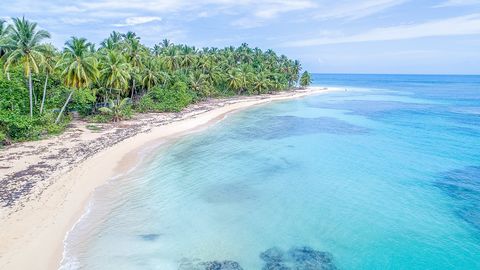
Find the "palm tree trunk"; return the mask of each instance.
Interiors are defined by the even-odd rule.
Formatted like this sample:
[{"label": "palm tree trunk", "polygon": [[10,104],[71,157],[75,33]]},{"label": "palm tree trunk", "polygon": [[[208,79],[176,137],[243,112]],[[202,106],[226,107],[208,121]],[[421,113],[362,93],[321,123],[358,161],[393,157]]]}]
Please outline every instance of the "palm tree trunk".
[{"label": "palm tree trunk", "polygon": [[72,90],[69,95],[66,101],[58,115],[55,121],[55,125],[56,124],[60,121],[61,117],[69,102],[74,91],[75,90]]},{"label": "palm tree trunk", "polygon": [[132,91],[131,96],[132,101],[134,97],[135,85],[135,79],[133,79]]},{"label": "palm tree trunk", "polygon": [[37,96],[35,92],[35,89],[33,89],[33,82],[32,85],[32,87],[33,99],[35,107],[37,104]]},{"label": "palm tree trunk", "polygon": [[33,96],[32,98],[33,90],[32,81],[31,72],[29,72],[28,80],[29,88],[29,94],[30,110],[30,116],[32,119],[33,115]]},{"label": "palm tree trunk", "polygon": [[42,100],[42,101],[40,109],[40,114],[44,113],[43,112],[44,105],[46,93],[46,91],[48,80],[48,73],[47,71],[44,85]]}]

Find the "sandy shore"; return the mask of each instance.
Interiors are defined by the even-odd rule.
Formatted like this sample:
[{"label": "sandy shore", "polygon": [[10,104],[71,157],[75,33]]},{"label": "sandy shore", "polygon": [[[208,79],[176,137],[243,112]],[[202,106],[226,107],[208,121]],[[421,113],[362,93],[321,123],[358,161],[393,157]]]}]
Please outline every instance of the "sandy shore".
[{"label": "sandy shore", "polygon": [[148,146],[189,132],[200,127],[219,121],[226,114],[244,108],[277,100],[289,99],[336,90],[332,88],[311,87],[305,90],[290,91],[268,95],[211,100],[192,105],[180,113],[139,114],[132,120],[114,124],[90,124],[79,121],[73,122],[70,128],[62,135],[40,141],[16,144],[0,151],[0,269],[57,269],[62,258],[64,237],[82,214],[94,190],[113,177],[129,170],[139,161],[140,155]]}]

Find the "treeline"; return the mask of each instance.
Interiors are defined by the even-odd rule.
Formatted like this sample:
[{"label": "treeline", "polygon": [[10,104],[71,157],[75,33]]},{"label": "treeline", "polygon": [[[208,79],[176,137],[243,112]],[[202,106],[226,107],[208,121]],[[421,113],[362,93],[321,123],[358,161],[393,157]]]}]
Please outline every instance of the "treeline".
[{"label": "treeline", "polygon": [[179,111],[191,103],[210,97],[259,94],[283,90],[296,87],[300,79],[301,86],[307,86],[310,82],[310,75],[306,72],[299,78],[301,67],[299,61],[292,60],[283,55],[279,56],[272,50],[263,51],[258,48],[250,48],[246,43],[238,47],[196,49],[192,46],[171,44],[167,39],[151,48],[141,44],[140,39],[133,31],[122,34],[114,31],[98,47],[84,38],[73,37],[67,41],[61,51],[47,42],[51,35],[46,31],[37,28],[37,24],[22,18],[13,18],[10,25],[0,19],[0,145],[14,141],[35,139],[44,135],[61,132],[70,120],[69,112],[76,112],[91,121],[103,122],[116,121],[130,117],[134,111],[145,112],[156,112]]}]

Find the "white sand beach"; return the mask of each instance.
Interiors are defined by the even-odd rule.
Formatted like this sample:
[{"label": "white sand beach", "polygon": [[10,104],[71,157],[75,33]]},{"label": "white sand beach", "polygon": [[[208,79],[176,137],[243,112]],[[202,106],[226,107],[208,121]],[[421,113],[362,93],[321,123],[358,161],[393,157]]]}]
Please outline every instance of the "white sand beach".
[{"label": "white sand beach", "polygon": [[226,114],[256,105],[275,101],[295,98],[337,90],[333,88],[310,87],[304,90],[289,91],[267,95],[210,100],[193,105],[180,113],[163,113],[136,115],[133,119],[114,124],[92,124],[76,121],[64,134],[40,141],[19,143],[0,150],[0,183],[2,187],[0,215],[0,269],[57,269],[61,262],[63,250],[63,242],[67,233],[84,212],[90,198],[95,189],[113,177],[129,170],[137,164],[142,151],[150,146],[187,133],[223,119]]}]

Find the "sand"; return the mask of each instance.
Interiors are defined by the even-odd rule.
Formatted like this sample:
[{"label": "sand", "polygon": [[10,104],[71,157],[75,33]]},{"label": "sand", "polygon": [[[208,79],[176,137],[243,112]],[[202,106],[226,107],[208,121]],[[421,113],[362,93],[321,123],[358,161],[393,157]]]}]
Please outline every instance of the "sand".
[{"label": "sand", "polygon": [[130,120],[112,124],[91,124],[81,121],[74,121],[69,129],[61,135],[40,141],[21,143],[16,144],[0,151],[0,269],[58,269],[62,258],[65,236],[85,211],[92,194],[98,188],[114,177],[124,173],[139,163],[143,152],[148,151],[155,145],[220,121],[226,114],[256,105],[274,101],[295,98],[337,90],[333,88],[310,87],[304,90],[290,91],[267,95],[208,100],[191,106],[180,113],[139,114]]}]

